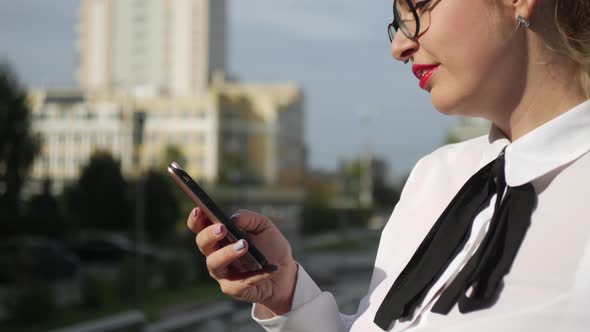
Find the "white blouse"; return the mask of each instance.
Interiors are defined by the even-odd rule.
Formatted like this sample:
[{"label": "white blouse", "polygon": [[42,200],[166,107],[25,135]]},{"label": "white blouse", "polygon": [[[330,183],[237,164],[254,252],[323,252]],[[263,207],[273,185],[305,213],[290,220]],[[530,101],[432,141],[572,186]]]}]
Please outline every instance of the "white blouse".
[{"label": "white blouse", "polygon": [[357,332],[382,331],[373,322],[376,312],[388,291],[432,226],[463,184],[482,167],[497,157],[505,146],[505,175],[507,184],[512,187],[532,182],[538,196],[537,205],[532,215],[530,226],[509,273],[504,279],[504,287],[497,302],[490,308],[465,314],[460,313],[456,306],[447,316],[429,312],[442,291],[454,278],[476,250],[487,230],[494,209],[495,195],[487,208],[476,217],[469,241],[429,291],[411,319],[406,321],[396,321],[390,331],[471,331],[483,332],[512,331],[527,332],[590,331],[590,152],[590,99],[511,143],[493,127],[489,135],[440,148],[420,160],[410,174],[399,201],[382,233],[368,294],[360,302],[357,313],[351,316],[340,314],[333,295],[320,290],[303,268],[299,268],[292,309],[286,314],[268,319],[262,319],[255,304],[252,309],[252,318],[268,331],[353,331]]}]

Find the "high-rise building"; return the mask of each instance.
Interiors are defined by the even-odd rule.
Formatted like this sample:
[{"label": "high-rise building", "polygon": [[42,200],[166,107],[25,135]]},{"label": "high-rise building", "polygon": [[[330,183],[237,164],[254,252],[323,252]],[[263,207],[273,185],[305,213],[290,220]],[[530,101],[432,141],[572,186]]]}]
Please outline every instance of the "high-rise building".
[{"label": "high-rise building", "polygon": [[245,208],[258,211],[271,218],[289,239],[295,251],[298,247],[306,156],[304,140],[303,94],[298,84],[241,84],[226,81],[227,29],[226,0],[80,0],[78,27],[78,88],[29,91],[29,100],[32,111],[32,128],[42,142],[40,152],[33,165],[25,195],[39,193],[44,179],[51,179],[53,193],[59,193],[69,184],[77,180],[93,154],[97,152],[109,153],[119,162],[124,176],[130,178],[137,177],[150,168],[165,172],[165,166],[175,159],[218,200],[229,209]]},{"label": "high-rise building", "polygon": [[226,72],[227,46],[227,11],[226,0],[81,0],[78,23],[78,47],[79,57],[78,80],[82,89],[90,92],[121,90],[129,91],[139,96],[191,96],[204,94],[211,81],[225,77]]}]

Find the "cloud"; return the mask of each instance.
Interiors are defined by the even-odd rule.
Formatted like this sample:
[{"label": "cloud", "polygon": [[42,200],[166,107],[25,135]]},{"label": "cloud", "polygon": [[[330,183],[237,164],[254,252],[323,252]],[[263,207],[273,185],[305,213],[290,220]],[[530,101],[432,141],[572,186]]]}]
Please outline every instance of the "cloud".
[{"label": "cloud", "polygon": [[308,39],[324,41],[350,41],[371,39],[375,36],[370,25],[362,25],[358,23],[367,21],[359,18],[359,14],[367,13],[367,7],[365,2],[358,1],[316,0],[237,0],[231,3],[230,14],[232,19],[244,23],[266,24],[287,30],[292,33]]}]

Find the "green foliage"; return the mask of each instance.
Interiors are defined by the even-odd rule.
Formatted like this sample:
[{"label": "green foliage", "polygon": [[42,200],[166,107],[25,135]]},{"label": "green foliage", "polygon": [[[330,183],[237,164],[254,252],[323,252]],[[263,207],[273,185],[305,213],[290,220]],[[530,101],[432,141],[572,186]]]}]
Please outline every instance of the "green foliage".
[{"label": "green foliage", "polygon": [[[251,147],[253,137],[234,132],[228,132],[220,135],[220,140],[225,147],[221,152],[219,158],[220,167],[217,182],[223,185],[237,185],[244,184],[259,185],[263,182],[260,175],[255,169],[248,151]],[[219,98],[219,107],[222,121],[228,121],[237,120],[248,123],[255,124],[259,123],[263,121],[260,115],[256,112],[253,104],[251,98],[245,95],[235,95],[221,94]]]},{"label": "green foliage", "polygon": [[358,197],[358,193],[361,189],[361,179],[362,175],[366,170],[363,164],[363,160],[357,160],[351,161],[344,166],[343,172],[345,184],[345,190],[347,194],[351,194]]},{"label": "green foliage", "polygon": [[323,244],[313,247],[305,248],[307,252],[340,252],[338,253],[347,252],[357,252],[363,250],[368,246],[364,243],[361,243],[361,241],[353,240],[340,240],[340,241]]},{"label": "green foliage", "polygon": [[458,136],[451,132],[452,133],[448,133],[445,138],[445,145],[458,143],[462,141]]},{"label": "green foliage", "polygon": [[191,266],[193,275],[195,276],[191,279],[201,282],[208,282],[213,280],[210,276],[206,264],[206,257],[200,252],[196,246],[195,241],[195,237],[193,233],[188,230],[184,235],[182,242],[183,247],[185,251],[189,254],[188,264]]},{"label": "green foliage", "polygon": [[120,298],[125,301],[131,302],[136,298],[137,292],[144,292],[147,288],[148,278],[150,274],[145,272],[140,275],[137,272],[137,267],[135,259],[127,259],[121,263],[117,278],[117,292]]},{"label": "green foliage", "polygon": [[24,232],[28,234],[44,235],[53,238],[62,238],[66,235],[67,227],[61,211],[60,203],[57,198],[53,196],[50,190],[51,180],[45,180],[43,186],[43,191],[39,194],[32,196],[26,206],[25,213],[25,221]]},{"label": "green foliage", "polygon": [[223,159],[222,164],[221,162],[222,167],[220,171],[218,182],[225,185],[232,184],[236,183],[240,176],[244,173],[246,166],[246,158],[243,152],[225,152],[222,157]]},{"label": "green foliage", "polygon": [[331,201],[337,197],[339,193],[338,188],[328,181],[316,180],[308,179],[305,183],[305,200],[304,202],[305,206],[319,208],[324,207],[328,207]]},{"label": "green foliage", "polygon": [[119,314],[129,310],[140,310],[146,314],[151,320],[159,318],[161,312],[166,310],[171,306],[177,306],[181,304],[190,304],[196,301],[205,301],[228,300],[219,290],[219,285],[211,280],[210,282],[204,282],[174,290],[166,289],[150,290],[145,293],[143,300],[139,306],[129,303],[116,302],[100,308],[90,310],[83,306],[64,307],[58,308],[56,312],[46,321],[36,321],[28,318],[25,320],[0,321],[0,332],[11,331],[29,332],[48,331],[62,328],[76,324],[106,317],[112,315]]},{"label": "green foliage", "polygon": [[116,288],[113,280],[101,275],[88,273],[82,277],[81,284],[81,295],[82,305],[92,309],[101,308],[112,302],[116,299]]},{"label": "green foliage", "polygon": [[112,231],[129,231],[133,225],[130,200],[128,198],[128,185],[121,173],[119,162],[113,159],[110,154],[100,152],[93,155],[87,165],[82,169],[80,177],[74,186],[67,189],[65,194],[68,209],[72,214],[73,219],[77,221],[80,229],[94,230],[98,229]]},{"label": "green foliage", "polygon": [[385,211],[388,216],[393,210],[400,198],[400,194],[399,190],[380,181],[373,181],[373,202],[376,209],[381,211]]},{"label": "green foliage", "polygon": [[303,212],[303,221],[302,232],[305,234],[321,233],[321,232],[342,230],[351,227],[361,227],[366,226],[372,211],[371,209],[363,208],[357,208],[341,209],[313,206],[305,206]]},{"label": "green foliage", "polygon": [[18,321],[45,321],[51,318],[52,314],[56,311],[55,295],[52,289],[48,284],[41,281],[31,281],[27,282],[22,282],[16,286],[16,297],[9,299],[7,305],[10,317]]},{"label": "green foliage", "polygon": [[145,230],[150,239],[155,242],[162,242],[175,234],[175,230],[176,222],[180,217],[179,205],[173,182],[165,175],[163,171],[150,170],[146,176],[144,188],[145,198]]},{"label": "green foliage", "polygon": [[39,149],[39,140],[31,132],[30,110],[27,104],[26,96],[9,65],[0,62],[0,215],[2,215],[2,226],[4,234],[15,232],[18,224],[17,220],[20,213],[20,195],[23,183]]},{"label": "green foliage", "polygon": [[177,289],[188,284],[192,277],[192,271],[190,263],[181,259],[174,259],[163,262],[162,267],[164,279],[167,288],[172,289]]},{"label": "green foliage", "polygon": [[164,154],[163,163],[159,167],[160,172],[166,170],[169,164],[174,161],[183,167],[186,167],[186,163],[187,161],[186,157],[180,148],[176,145],[167,145],[164,150]]}]

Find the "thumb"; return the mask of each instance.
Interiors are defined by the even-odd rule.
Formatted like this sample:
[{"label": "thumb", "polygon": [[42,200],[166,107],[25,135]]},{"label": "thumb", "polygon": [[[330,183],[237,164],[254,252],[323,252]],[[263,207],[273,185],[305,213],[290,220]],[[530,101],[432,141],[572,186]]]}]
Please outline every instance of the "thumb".
[{"label": "thumb", "polygon": [[233,214],[230,219],[233,223],[241,229],[245,231],[256,235],[263,232],[268,229],[274,227],[274,225],[266,216],[252,211],[240,209]]}]

